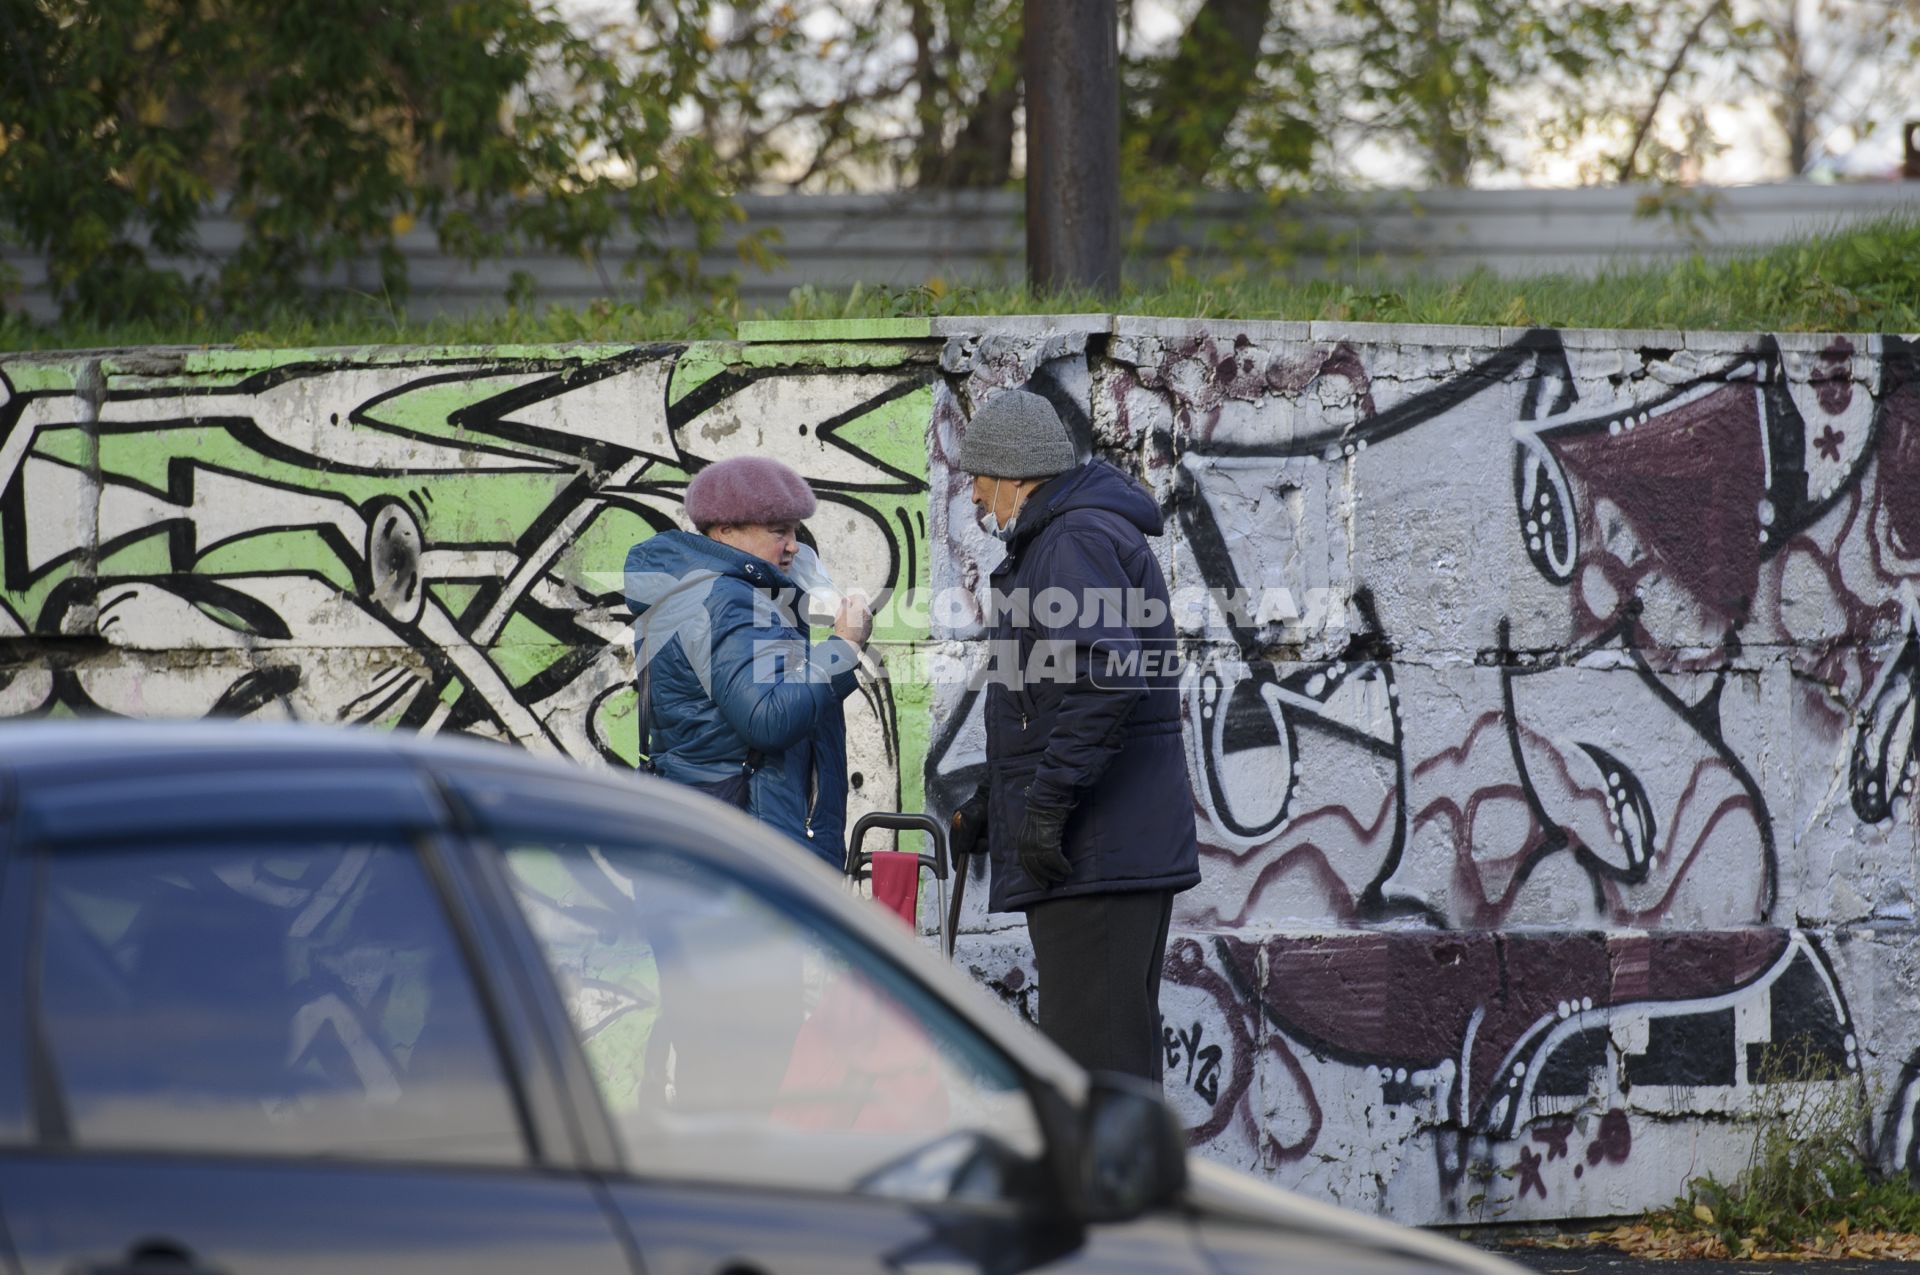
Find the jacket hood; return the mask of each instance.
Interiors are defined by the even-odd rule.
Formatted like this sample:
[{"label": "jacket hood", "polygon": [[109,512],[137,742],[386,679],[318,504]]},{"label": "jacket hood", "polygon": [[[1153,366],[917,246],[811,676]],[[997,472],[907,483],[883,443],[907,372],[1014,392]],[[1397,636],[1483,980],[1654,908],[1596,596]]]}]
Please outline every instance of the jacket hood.
[{"label": "jacket hood", "polygon": [[761,589],[797,591],[798,587],[790,577],[765,561],[706,536],[679,530],[668,530],[632,546],[626,561],[625,594],[636,616],[694,580],[728,576],[741,579]]},{"label": "jacket hood", "polygon": [[1138,481],[1106,461],[1096,459],[1054,477],[1033,492],[1019,513],[1012,543],[1023,545],[1054,519],[1067,512],[1080,509],[1096,509],[1124,517],[1148,536],[1158,536],[1164,531],[1164,519],[1150,492]]},{"label": "jacket hood", "polygon": [[718,580],[731,577],[775,595],[799,596],[798,588],[789,576],[759,558],[699,534],[670,529],[633,546],[627,557],[624,581],[625,598],[635,618],[636,658],[643,668],[669,643],[678,638],[704,691],[711,695],[712,619],[708,604]]}]

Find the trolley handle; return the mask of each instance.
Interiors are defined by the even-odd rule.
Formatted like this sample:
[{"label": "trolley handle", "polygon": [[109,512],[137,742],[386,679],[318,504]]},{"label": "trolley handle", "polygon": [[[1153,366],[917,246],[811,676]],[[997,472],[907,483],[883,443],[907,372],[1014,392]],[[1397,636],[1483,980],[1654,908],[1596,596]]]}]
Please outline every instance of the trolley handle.
[{"label": "trolley handle", "polygon": [[867,831],[875,827],[897,831],[920,831],[928,835],[933,853],[921,853],[916,856],[921,866],[931,869],[938,880],[945,881],[949,875],[946,828],[931,815],[917,812],[868,812],[857,819],[849,835],[846,874],[853,877],[872,858],[872,852],[860,850],[860,846]]}]

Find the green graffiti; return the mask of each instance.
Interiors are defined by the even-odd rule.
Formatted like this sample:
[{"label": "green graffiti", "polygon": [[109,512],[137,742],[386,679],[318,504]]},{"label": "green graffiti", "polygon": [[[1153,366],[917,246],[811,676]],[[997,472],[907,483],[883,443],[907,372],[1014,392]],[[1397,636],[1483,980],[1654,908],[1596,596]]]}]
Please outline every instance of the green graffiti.
[{"label": "green graffiti", "polygon": [[[926,453],[932,350],[925,342],[715,343],[702,345],[139,351],[1,362],[0,596],[17,632],[105,642],[32,658],[47,673],[12,679],[8,711],[50,715],[255,713],[476,734],[629,766],[636,761],[630,627],[620,577],[629,546],[677,522],[680,492],[699,466],[745,447],[792,463],[819,491],[836,568],[874,592],[926,582]],[[884,806],[918,805],[926,699],[876,682],[849,728],[872,734],[888,774],[868,766],[864,795]]]}]

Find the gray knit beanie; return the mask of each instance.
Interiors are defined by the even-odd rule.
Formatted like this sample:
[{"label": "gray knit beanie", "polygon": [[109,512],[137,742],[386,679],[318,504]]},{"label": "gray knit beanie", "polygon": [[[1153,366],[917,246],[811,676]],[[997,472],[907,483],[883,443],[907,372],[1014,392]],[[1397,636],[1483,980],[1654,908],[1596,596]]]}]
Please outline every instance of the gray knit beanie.
[{"label": "gray knit beanie", "polygon": [[1077,459],[1065,425],[1051,403],[1036,392],[1009,388],[984,399],[976,409],[961,439],[956,467],[968,474],[1011,479],[1051,477],[1074,467]]}]

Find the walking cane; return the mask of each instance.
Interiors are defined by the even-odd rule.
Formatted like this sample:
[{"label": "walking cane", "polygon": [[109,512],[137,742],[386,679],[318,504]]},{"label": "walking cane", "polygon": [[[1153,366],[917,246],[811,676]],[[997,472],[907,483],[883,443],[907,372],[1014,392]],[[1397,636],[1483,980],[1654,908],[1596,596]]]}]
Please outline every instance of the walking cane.
[{"label": "walking cane", "polygon": [[[947,956],[951,960],[958,933],[963,901],[972,852],[955,853],[949,850],[953,879],[953,885],[947,919]],[[950,822],[949,837],[953,830]]]}]

